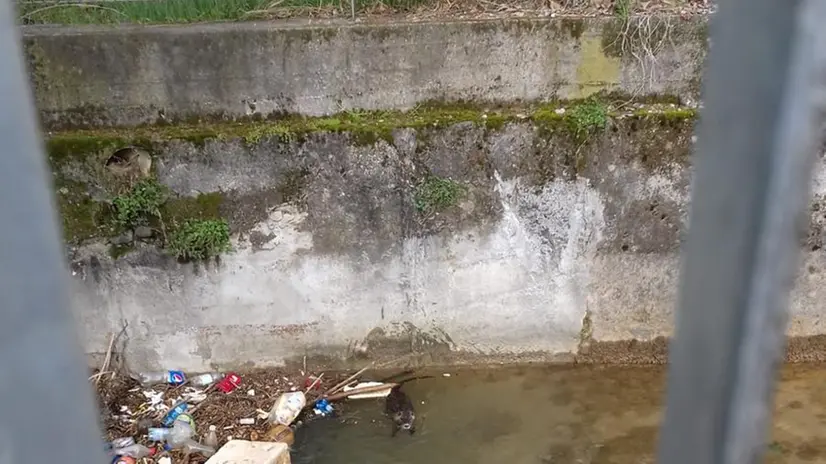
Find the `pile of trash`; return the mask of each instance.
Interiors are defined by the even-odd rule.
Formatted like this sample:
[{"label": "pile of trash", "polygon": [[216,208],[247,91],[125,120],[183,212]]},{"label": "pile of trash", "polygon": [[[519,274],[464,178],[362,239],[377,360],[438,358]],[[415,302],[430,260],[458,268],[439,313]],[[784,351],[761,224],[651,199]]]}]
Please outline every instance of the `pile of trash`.
[{"label": "pile of trash", "polygon": [[371,398],[387,396],[396,383],[360,382],[356,380],[366,368],[338,382],[335,376],[316,375],[302,371],[291,375],[281,370],[269,370],[240,374],[233,372],[222,373],[214,372],[189,376],[180,371],[139,374],[132,376],[105,373],[93,375],[106,434],[105,447],[113,464],[157,463],[162,464],[204,463],[226,442],[233,439],[294,443],[294,429],[316,418],[336,417],[341,407],[334,402],[347,398]]}]

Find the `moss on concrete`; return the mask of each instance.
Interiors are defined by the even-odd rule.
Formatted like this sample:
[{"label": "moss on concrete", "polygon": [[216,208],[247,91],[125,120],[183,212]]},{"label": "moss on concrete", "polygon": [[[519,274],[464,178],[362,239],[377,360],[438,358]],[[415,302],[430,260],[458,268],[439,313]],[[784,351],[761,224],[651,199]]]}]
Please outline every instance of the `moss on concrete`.
[{"label": "moss on concrete", "polygon": [[[489,107],[460,103],[423,105],[409,112],[379,112],[351,111],[320,118],[288,116],[272,121],[260,121],[240,124],[174,125],[112,130],[58,132],[48,138],[46,145],[54,174],[66,240],[71,243],[80,243],[88,239],[110,237],[119,230],[113,225],[112,208],[108,203],[91,199],[89,188],[101,190],[111,198],[123,191],[122,187],[104,166],[106,159],[115,151],[126,146],[139,146],[155,153],[168,141],[183,141],[202,146],[212,140],[240,140],[253,146],[273,137],[284,143],[298,143],[310,134],[321,132],[345,133],[354,144],[393,143],[393,131],[398,128],[411,128],[417,131],[417,143],[426,144],[429,132],[464,122],[471,122],[490,131],[499,131],[508,123],[530,123],[537,127],[540,141],[548,141],[554,149],[539,149],[533,171],[537,182],[545,182],[552,178],[580,176],[589,168],[585,144],[601,139],[603,131],[610,139],[613,130],[635,134],[632,141],[639,146],[634,155],[643,166],[653,169],[670,162],[686,163],[690,150],[687,143],[672,143],[675,149],[666,149],[675,137],[689,137],[696,117],[696,110],[659,104],[635,110],[613,110],[609,99],[604,96],[578,101],[555,102],[540,105]],[[159,209],[162,223],[152,225],[169,233],[191,219],[217,219],[222,217],[221,208],[226,199],[222,193],[211,193],[193,197],[170,197]],[[285,173],[282,183],[273,187],[279,202],[299,200],[310,174],[306,168]],[[93,179],[94,186],[75,181],[78,170],[83,172],[80,178]]]},{"label": "moss on concrete", "polygon": [[563,18],[560,22],[560,26],[561,30],[567,34],[571,39],[579,40],[582,36],[586,29],[586,20],[583,18]]},{"label": "moss on concrete", "polygon": [[68,244],[77,245],[87,240],[97,237],[111,236],[116,230],[113,220],[113,211],[109,204],[95,200],[88,194],[84,185],[78,182],[62,180],[56,183],[57,191],[56,200],[62,223],[62,228],[64,239]]},{"label": "moss on concrete", "polygon": [[[47,139],[47,152],[54,163],[66,158],[72,158],[116,149],[130,145],[137,146],[151,150],[154,145],[166,141],[175,140],[188,142],[201,146],[210,140],[226,140],[239,139],[249,144],[258,144],[264,139],[276,138],[285,142],[300,141],[309,134],[319,132],[347,133],[356,144],[373,144],[380,140],[393,143],[392,131],[398,128],[422,129],[444,127],[461,122],[473,122],[490,130],[498,130],[507,123],[528,120],[544,126],[570,123],[572,116],[557,112],[558,108],[575,108],[594,101],[590,99],[580,101],[556,102],[534,105],[485,108],[481,106],[460,103],[450,104],[423,104],[409,112],[389,111],[347,111],[328,117],[315,117],[283,116],[274,120],[237,123],[156,126],[121,129],[82,130],[58,132]],[[666,117],[693,117],[693,110],[686,109],[679,115],[670,114]],[[569,124],[569,129],[576,132],[578,126]],[[606,108],[607,116],[616,115]],[[609,101],[600,96],[600,101]],[[669,102],[674,99],[663,97]]]}]

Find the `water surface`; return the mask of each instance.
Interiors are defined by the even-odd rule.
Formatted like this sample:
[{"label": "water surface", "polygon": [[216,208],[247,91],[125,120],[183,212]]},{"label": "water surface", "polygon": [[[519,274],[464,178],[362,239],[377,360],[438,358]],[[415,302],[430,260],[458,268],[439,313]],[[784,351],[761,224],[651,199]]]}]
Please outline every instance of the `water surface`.
[{"label": "water surface", "polygon": [[[298,430],[293,455],[293,464],[438,464],[442,463],[515,464],[575,463],[596,464],[642,464],[654,462],[654,453],[664,394],[665,367],[656,366],[636,367],[598,366],[541,366],[478,370],[448,370],[430,373],[435,377],[409,382],[403,387],[415,402],[419,419],[415,436],[400,433],[392,439],[390,423],[383,415],[383,400],[357,400],[346,403],[339,419],[317,420]],[[826,366],[795,365],[784,368],[777,396],[773,435],[765,462],[776,464],[826,462]]]}]

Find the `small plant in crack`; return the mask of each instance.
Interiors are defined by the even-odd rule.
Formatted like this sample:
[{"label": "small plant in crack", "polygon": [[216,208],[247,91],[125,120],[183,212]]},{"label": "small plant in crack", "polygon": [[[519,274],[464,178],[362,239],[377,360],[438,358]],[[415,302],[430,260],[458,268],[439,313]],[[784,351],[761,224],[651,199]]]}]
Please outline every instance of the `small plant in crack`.
[{"label": "small plant in crack", "polygon": [[228,223],[222,219],[207,219],[205,220],[189,220],[176,229],[171,235],[168,245],[170,252],[179,259],[187,261],[207,259],[231,250],[230,239],[230,229]]},{"label": "small plant in crack", "polygon": [[629,21],[631,10],[631,0],[614,0],[614,13],[616,17],[620,19],[623,23],[627,23]]},{"label": "small plant in crack", "polygon": [[604,103],[595,98],[590,98],[569,110],[566,116],[570,127],[577,139],[585,139],[591,134],[597,131],[605,128],[608,120],[608,108]]},{"label": "small plant in crack", "polygon": [[115,221],[120,227],[129,228],[147,224],[152,217],[160,217],[159,209],[165,203],[167,196],[166,189],[154,179],[143,179],[135,184],[128,193],[117,196],[113,199],[113,203],[115,210]]},{"label": "small plant in crack", "polygon": [[460,199],[466,194],[467,188],[463,185],[451,179],[434,176],[430,176],[417,186],[414,197],[414,203],[416,208],[420,213],[431,214],[445,209],[457,204]]}]

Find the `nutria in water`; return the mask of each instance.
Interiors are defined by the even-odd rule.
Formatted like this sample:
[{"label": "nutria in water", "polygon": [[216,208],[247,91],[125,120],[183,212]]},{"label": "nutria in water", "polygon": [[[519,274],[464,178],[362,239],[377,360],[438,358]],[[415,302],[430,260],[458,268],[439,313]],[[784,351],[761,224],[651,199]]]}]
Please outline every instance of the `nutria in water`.
[{"label": "nutria in water", "polygon": [[415,432],[415,413],[412,402],[408,395],[401,390],[401,384],[391,390],[390,394],[386,397],[385,412],[393,422],[393,430],[391,436],[395,436],[399,430],[403,430],[408,431],[412,436]]},{"label": "nutria in water", "polygon": [[394,379],[415,373],[411,369],[383,379],[380,382],[393,382],[397,384],[386,398],[385,409],[385,413],[390,417],[393,422],[393,429],[392,436],[395,436],[400,429],[409,432],[412,436],[415,432],[415,412],[412,401],[406,393],[401,390],[402,385],[410,381],[430,378],[434,377],[432,375],[418,376],[412,377],[399,381]]}]

